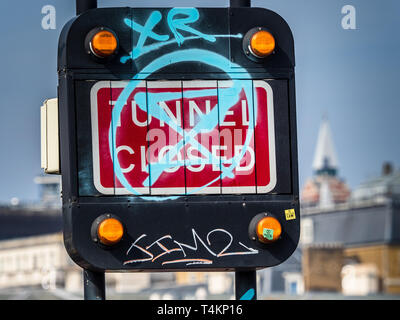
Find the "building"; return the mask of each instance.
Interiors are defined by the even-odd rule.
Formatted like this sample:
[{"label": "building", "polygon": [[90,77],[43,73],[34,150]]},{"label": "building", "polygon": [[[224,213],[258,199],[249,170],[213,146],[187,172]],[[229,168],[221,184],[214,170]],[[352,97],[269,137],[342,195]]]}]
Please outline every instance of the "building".
[{"label": "building", "polygon": [[304,283],[302,273],[302,251],[299,246],[292,255],[283,263],[274,267],[263,269],[256,272],[259,279],[258,284],[258,296],[262,298],[267,298],[271,296],[284,294],[289,296],[303,294],[304,290]]},{"label": "building", "polygon": [[72,291],[77,291],[81,286],[76,275],[77,270],[73,263],[65,253],[62,241],[62,233],[20,238],[4,241],[0,241],[0,289],[18,287],[41,287],[47,289],[62,287]]},{"label": "building", "polygon": [[343,249],[341,245],[331,243],[333,244],[314,244],[306,246],[303,246],[302,255],[302,269],[304,290],[308,292],[324,291],[327,292],[342,292],[342,284],[341,273],[343,265]]},{"label": "building", "polygon": [[[306,243],[319,244],[339,243],[343,245],[344,255],[348,265],[371,264],[376,267],[379,281],[379,292],[391,294],[400,293],[400,194],[391,194],[383,198],[383,194],[377,195],[372,192],[371,197],[363,200],[358,199],[335,207],[330,210],[306,209],[302,211],[303,218],[302,227],[307,232]],[[360,189],[365,189],[367,185],[363,184]],[[371,184],[371,189],[375,188],[376,184]],[[358,188],[354,191],[362,193]]]},{"label": "building", "polygon": [[[299,295],[312,290],[340,291],[340,272],[320,273],[328,270],[318,267],[321,261],[325,261],[326,257],[333,257],[333,244],[322,246],[313,247],[313,227],[312,220],[304,219],[304,212],[308,209],[318,212],[326,210],[347,202],[350,197],[350,191],[344,180],[338,177],[339,167],[338,159],[334,146],[331,129],[328,121],[325,117],[320,126],[314,158],[312,166],[314,175],[307,180],[301,191],[301,239],[298,247],[292,256],[284,263],[273,268],[259,271],[262,280],[261,293],[266,296],[277,294]],[[335,265],[337,270],[341,270],[334,260],[330,265]]]},{"label": "building", "polygon": [[40,190],[40,201],[36,203],[25,203],[15,202],[8,206],[0,206],[0,290],[21,290],[25,288],[47,290],[58,288],[64,288],[74,292],[79,285],[76,280],[80,277],[78,269],[66,253],[62,239],[62,220],[60,194],[60,178],[56,176],[40,176],[34,179]]},{"label": "building", "polygon": [[[325,275],[325,287],[319,283],[319,288],[329,290],[336,285],[336,291],[341,291],[347,294],[372,294],[376,293],[393,294],[400,294],[400,170],[394,170],[390,163],[384,163],[381,175],[367,180],[354,189],[351,194],[345,183],[337,177],[338,165],[328,121],[324,119],[321,125],[313,167],[315,175],[307,181],[301,193],[302,218],[301,227],[301,244],[304,255],[307,248],[313,247],[326,248],[336,246],[335,255],[341,256],[342,266],[330,275],[336,279],[336,284],[329,283],[332,279]],[[309,266],[303,264],[303,271],[306,282],[305,289],[309,287],[310,277],[318,278],[318,274],[308,270]],[[323,255],[322,251],[311,250],[304,259],[311,265],[312,255],[317,261]],[[326,263],[331,258],[331,266],[339,260],[332,255],[325,255],[323,259]],[[340,290],[338,283],[341,278]]]},{"label": "building", "polygon": [[[347,295],[400,294],[400,170],[395,170],[391,164],[385,163],[380,175],[366,180],[351,192],[343,180],[338,177],[339,167],[328,122],[325,118],[321,125],[313,165],[314,175],[306,182],[301,194],[301,238],[299,246],[291,257],[281,265],[257,271],[258,281],[258,297],[265,298],[276,295],[297,295],[309,292],[328,291]],[[26,206],[21,204],[0,207],[0,299],[3,292],[28,288],[39,288],[43,291],[58,293],[60,297],[82,298],[82,270],[68,257],[62,241],[62,221],[58,180],[44,176],[35,180],[41,190],[41,203]],[[234,273],[181,272],[177,273],[116,273],[106,274],[107,296],[122,299],[148,298],[155,299],[207,299],[211,297],[230,298],[234,297]],[[44,293],[34,296],[39,299]]]},{"label": "building", "polygon": [[[40,189],[40,202],[26,204],[14,201],[11,205],[0,206],[0,298],[33,299],[82,299],[83,291],[83,282],[82,269],[73,262],[68,255],[64,246],[62,230],[63,226],[60,196],[60,177],[53,175],[43,175],[33,179]],[[163,298],[174,297],[179,299],[192,298],[201,298],[208,295],[210,286],[219,293],[227,288],[232,291],[229,285],[231,279],[228,275],[228,285],[209,280],[206,273],[196,272],[189,273],[106,273],[107,296],[123,299],[136,298]]]},{"label": "building", "polygon": [[0,240],[5,240],[37,236],[49,234],[57,233],[62,231],[62,222],[61,209],[49,208],[40,208],[33,206],[17,205],[19,206],[0,206]]}]

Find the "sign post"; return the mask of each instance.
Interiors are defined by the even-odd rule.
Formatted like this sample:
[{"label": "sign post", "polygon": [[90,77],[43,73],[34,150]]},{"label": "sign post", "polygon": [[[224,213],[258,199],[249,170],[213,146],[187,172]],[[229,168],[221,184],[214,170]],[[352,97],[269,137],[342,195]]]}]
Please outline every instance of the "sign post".
[{"label": "sign post", "polygon": [[59,86],[60,152],[63,196],[64,243],[71,258],[84,269],[85,299],[104,299],[104,272],[217,271],[234,271],[236,275],[236,298],[256,299],[256,270],[274,266],[286,260],[297,247],[300,229],[298,186],[296,114],[294,80],[294,46],[292,34],[286,22],[277,14],[269,10],[249,7],[249,1],[232,1],[230,8],[96,8],[96,1],[77,2],[77,16],[66,24],[60,36],[58,59]]},{"label": "sign post", "polygon": [[235,271],[235,294],[236,300],[257,300],[257,289],[256,270],[249,270],[245,271]]},{"label": "sign post", "polygon": [[[244,299],[249,300],[257,300],[257,289],[256,270],[251,270],[249,271],[235,271],[235,294],[236,300]],[[251,7],[251,0],[230,0],[230,7]]]},{"label": "sign post", "polygon": [[[105,300],[105,276],[104,272],[100,272],[92,271],[88,269],[83,269],[83,277],[84,299],[87,300]],[[91,9],[97,9],[97,0],[76,0],[76,14],[77,16]]]}]

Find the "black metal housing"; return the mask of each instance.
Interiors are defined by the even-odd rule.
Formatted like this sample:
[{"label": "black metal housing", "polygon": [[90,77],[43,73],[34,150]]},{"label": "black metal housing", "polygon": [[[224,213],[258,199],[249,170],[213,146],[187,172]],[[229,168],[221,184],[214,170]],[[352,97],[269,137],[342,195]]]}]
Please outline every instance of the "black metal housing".
[{"label": "black metal housing", "polygon": [[97,0],[76,0],[76,14],[78,15],[88,10],[97,8]]},{"label": "black metal housing", "polygon": [[[58,92],[59,104],[64,240],[68,253],[75,262],[83,268],[95,271],[174,271],[209,270],[213,271],[261,269],[282,263],[294,252],[299,240],[300,222],[297,152],[296,107],[295,103],[294,42],[289,26],[279,15],[269,10],[258,8],[199,8],[200,19],[190,25],[206,33],[243,35],[250,29],[262,26],[272,31],[277,43],[275,53],[261,62],[249,59],[243,51],[241,38],[225,37],[212,44],[201,39],[186,42],[179,46],[166,46],[121,64],[120,59],[130,53],[139,36],[122,21],[128,16],[143,26],[151,12],[158,10],[164,18],[171,8],[100,8],[86,11],[66,24],[59,38],[58,63],[59,83]],[[174,80],[227,80],[227,74],[210,66],[198,63],[184,63],[168,66],[151,75],[141,75],[140,71],[153,60],[164,54],[193,47],[214,51],[246,69],[254,80],[266,80],[274,91],[275,142],[276,146],[277,182],[275,189],[266,194],[226,195],[198,195],[182,196],[175,200],[153,201],[134,196],[106,196],[98,194],[90,183],[92,170],[90,120],[90,89],[97,80],[128,80],[137,75],[138,79],[155,80],[165,79]],[[96,62],[85,50],[85,38],[90,30],[100,26],[108,27],[117,34],[119,41],[119,50],[115,57],[105,63]],[[106,250],[92,240],[91,231],[93,221],[106,212],[118,216],[126,228],[125,236],[119,245]],[[266,211],[271,212],[281,223],[283,230],[282,239],[268,246],[253,241],[248,234],[249,223],[257,215]],[[172,260],[185,258],[212,261],[206,264],[165,263]],[[163,20],[153,28],[155,33],[164,34],[170,32],[167,24]],[[295,209],[297,219],[289,220],[285,219],[285,209]],[[258,254],[233,254],[246,248],[258,249]],[[232,74],[239,79],[241,75],[232,68]],[[166,252],[161,246],[172,251]],[[228,231],[231,236],[220,229]]]},{"label": "black metal housing", "polygon": [[250,7],[251,5],[251,0],[230,0],[230,7]]}]

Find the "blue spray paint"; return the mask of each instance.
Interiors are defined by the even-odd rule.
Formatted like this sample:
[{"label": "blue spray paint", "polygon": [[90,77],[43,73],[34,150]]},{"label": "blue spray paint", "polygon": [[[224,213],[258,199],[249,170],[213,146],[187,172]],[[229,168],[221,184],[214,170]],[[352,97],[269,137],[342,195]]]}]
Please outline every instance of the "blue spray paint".
[{"label": "blue spray paint", "polygon": [[[140,74],[136,74],[121,93],[115,104],[112,114],[112,123],[109,134],[110,142],[110,151],[112,151],[114,162],[114,171],[116,176],[124,187],[133,194],[140,195],[128,182],[123,173],[117,158],[115,150],[112,146],[116,144],[116,130],[122,110],[128,98],[141,81],[137,80],[140,76],[145,79],[151,74],[159,70],[168,65],[184,62],[198,62],[213,66],[223,71],[232,79],[233,87],[223,89],[227,98],[219,105],[220,116],[224,116],[232,105],[237,102],[242,88],[248,98],[252,96],[252,90],[251,86],[243,86],[243,81],[233,79],[231,71],[232,66],[239,73],[242,79],[251,79],[247,71],[238,65],[234,64],[224,57],[220,55],[210,51],[199,49],[188,49],[167,54],[155,60],[142,69]],[[201,116],[199,121],[195,127],[185,136],[185,141],[182,140],[169,150],[167,158],[172,159],[179,153],[186,143],[197,143],[194,137],[202,130],[213,130],[218,124],[219,117],[215,107],[215,111]],[[244,155],[250,143],[253,134],[254,126],[254,120],[257,116],[255,110],[254,115],[249,111],[249,126],[248,131],[244,145],[240,154],[231,159],[232,163],[229,167],[222,168],[221,175],[203,186],[190,193],[195,193],[205,188],[216,181],[228,176],[232,176],[232,172]],[[180,130],[168,116],[162,113],[157,108],[157,114],[154,114],[154,104],[149,102],[150,109],[146,111],[153,117],[159,116],[159,119],[165,122],[178,131]],[[158,180],[153,177],[158,178],[165,169],[165,165],[157,166],[157,164],[151,164],[152,183]],[[160,200],[169,200],[179,198],[177,197],[146,197],[142,196],[143,199]],[[143,111],[145,103],[145,97],[138,94],[137,102]],[[150,182],[146,180],[143,186],[149,186]],[[176,167],[177,163],[171,164],[170,162],[169,167]],[[204,90],[204,96],[211,93]],[[198,143],[197,146],[206,152]],[[169,96],[170,99],[177,96]],[[196,92],[197,97],[200,92]]]},{"label": "blue spray paint", "polygon": [[[188,24],[196,22],[200,16],[198,10],[195,8],[172,8],[168,13],[167,22],[170,29],[175,38],[170,40],[168,35],[160,35],[152,31],[157,24],[161,21],[162,17],[161,13],[156,10],[151,13],[144,26],[137,23],[132,19],[124,18],[124,23],[136,32],[140,33],[139,39],[129,56],[125,56],[120,59],[120,63],[125,63],[131,59],[135,59],[146,53],[159,49],[160,47],[176,43],[180,46],[187,40],[202,39],[211,42],[215,42],[217,37],[235,37],[242,38],[242,34],[234,35],[211,35],[205,34],[194,28],[187,25]],[[149,38],[160,42],[145,46],[145,41]],[[185,37],[177,30],[181,30],[195,35]],[[177,15],[182,15],[187,16],[184,18],[176,18]]]},{"label": "blue spray paint", "polygon": [[170,37],[167,35],[159,35],[152,31],[155,26],[159,23],[162,18],[161,12],[157,11],[153,11],[150,15],[144,26],[142,26],[134,21],[129,19],[125,19],[124,22],[134,30],[140,33],[139,39],[135,47],[132,51],[132,56],[140,56],[142,49],[147,38],[151,38],[158,41],[167,41]]},{"label": "blue spray paint", "polygon": [[[175,39],[175,38],[170,40],[153,44],[141,47],[140,50],[133,51],[129,54],[131,55],[121,57],[120,61],[121,63],[125,63],[131,59],[133,60],[141,56],[150,52],[155,51],[161,48],[161,47],[177,43],[177,39]],[[243,35],[239,33],[240,34],[234,35],[214,35],[215,38],[243,38]],[[202,39],[201,38],[200,36],[190,36],[184,38],[185,41],[190,40]],[[125,19],[128,20],[130,19]]]},{"label": "blue spray paint", "polygon": [[[109,133],[109,145],[110,151],[113,156],[113,163],[115,175],[124,187],[133,194],[140,195],[127,181],[120,166],[116,152],[116,133],[122,110],[128,98],[141,82],[151,74],[169,65],[184,62],[198,62],[213,66],[225,72],[232,80],[233,86],[229,88],[218,88],[218,95],[221,97],[218,108],[212,108],[209,113],[200,115],[198,123],[187,133],[173,121],[163,109],[158,106],[159,101],[175,100],[181,98],[181,93],[168,92],[155,94],[147,92],[148,102],[145,93],[138,93],[133,97],[139,107],[150,116],[166,123],[184,138],[166,152],[163,158],[156,163],[147,164],[145,170],[150,175],[143,183],[143,187],[149,187],[155,183],[166,169],[188,165],[209,164],[218,164],[221,172],[219,176],[203,186],[190,193],[196,193],[217,181],[226,177],[234,178],[233,171],[244,156],[253,136],[257,107],[253,113],[249,104],[252,100],[252,86],[250,81],[233,80],[234,73],[230,73],[233,67],[235,72],[240,74],[241,79],[252,79],[246,70],[230,61],[226,58],[211,51],[199,49],[187,49],[166,54],[150,63],[134,76],[121,93],[115,104],[112,114],[112,121]],[[211,35],[205,34],[189,25],[199,20],[199,11],[195,8],[172,8],[167,14],[167,23],[175,39],[170,39],[169,35],[159,35],[152,30],[163,19],[159,10],[152,11],[143,27],[132,19],[124,19],[125,23],[136,32],[140,33],[139,39],[129,56],[121,57],[121,63],[125,63],[130,59],[135,59],[145,54],[176,42],[180,47],[186,40],[203,39],[209,42],[215,42],[218,37],[232,37],[241,38],[242,34],[234,35]],[[239,101],[239,95],[243,89],[248,100],[249,119],[246,139],[240,153],[232,158],[224,161],[214,156],[211,152],[195,139],[198,134],[210,132],[219,125],[219,119],[224,119],[231,107]],[[179,160],[178,156],[187,143],[200,152],[207,159],[185,160]],[[215,90],[202,89],[185,92],[185,97],[203,97],[215,94]],[[176,199],[177,197],[141,197],[145,199],[158,200]],[[147,39],[152,39],[158,42],[145,46]],[[184,38],[182,31],[193,35]],[[178,160],[171,162],[176,156]]]},{"label": "blue spray paint", "polygon": [[[181,46],[186,39],[176,30],[182,30],[196,35],[206,40],[211,42],[215,42],[216,40],[215,36],[205,34],[185,24],[196,22],[199,18],[199,11],[195,8],[174,8],[169,11],[167,18],[168,24],[177,41],[178,45]],[[175,16],[180,15],[186,15],[186,18],[176,19]]]},{"label": "blue spray paint", "polygon": [[255,294],[255,290],[254,289],[250,289],[242,295],[239,300],[252,300]]}]

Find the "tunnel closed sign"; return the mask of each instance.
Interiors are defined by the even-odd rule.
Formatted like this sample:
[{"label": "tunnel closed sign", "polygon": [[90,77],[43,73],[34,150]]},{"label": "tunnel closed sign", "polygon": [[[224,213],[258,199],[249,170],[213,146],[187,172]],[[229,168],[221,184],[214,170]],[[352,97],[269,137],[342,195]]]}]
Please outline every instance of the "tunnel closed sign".
[{"label": "tunnel closed sign", "polygon": [[129,81],[98,81],[91,89],[91,110],[93,173],[94,185],[100,193],[110,195],[168,195],[262,193],[268,193],[275,187],[276,179],[274,115],[273,92],[268,83],[262,80],[233,80],[153,81],[131,80]]}]

